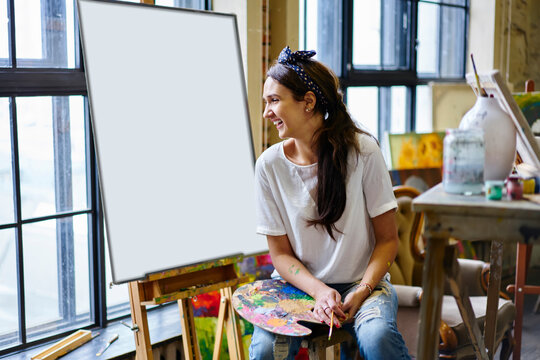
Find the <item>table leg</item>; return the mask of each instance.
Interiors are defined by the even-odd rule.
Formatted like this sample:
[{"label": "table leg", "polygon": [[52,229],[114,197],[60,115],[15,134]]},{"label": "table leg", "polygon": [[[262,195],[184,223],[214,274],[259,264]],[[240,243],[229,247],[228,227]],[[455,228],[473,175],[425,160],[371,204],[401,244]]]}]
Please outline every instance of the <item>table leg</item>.
[{"label": "table leg", "polygon": [[491,244],[490,267],[490,272],[487,295],[488,299],[487,303],[485,323],[484,324],[484,335],[489,358],[493,360],[494,352],[494,348],[496,333],[497,315],[501,280],[503,244],[501,240],[493,240]]},{"label": "table leg", "polygon": [[518,243],[517,249],[516,262],[515,292],[514,297],[514,301],[516,308],[516,316],[514,324],[514,333],[515,345],[512,356],[514,360],[520,360],[522,327],[523,321],[523,311],[524,293],[523,289],[525,285],[527,268],[527,244]]},{"label": "table leg", "polygon": [[484,343],[484,339],[480,331],[470,300],[468,293],[467,288],[461,279],[459,264],[457,260],[457,253],[455,247],[447,247],[447,249],[444,263],[451,291],[455,299],[465,326],[468,332],[477,359],[487,360],[488,357]]},{"label": "table leg", "polygon": [[420,320],[418,338],[417,355],[417,359],[421,360],[434,359],[438,358],[439,329],[440,323],[442,299],[444,292],[444,275],[443,263],[445,247],[449,239],[445,237],[428,237],[426,247],[426,257],[424,261],[422,286],[423,292],[420,308]]}]

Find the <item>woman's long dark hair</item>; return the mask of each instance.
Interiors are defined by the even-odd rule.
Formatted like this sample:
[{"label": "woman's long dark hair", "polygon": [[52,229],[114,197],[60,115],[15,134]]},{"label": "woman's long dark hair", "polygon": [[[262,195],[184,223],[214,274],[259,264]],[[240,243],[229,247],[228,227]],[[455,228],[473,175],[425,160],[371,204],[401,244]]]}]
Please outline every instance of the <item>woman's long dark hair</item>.
[{"label": "woman's long dark hair", "polygon": [[[328,68],[320,62],[309,59],[297,60],[296,65],[301,66],[304,70],[319,87],[326,101],[325,106],[318,95],[314,110],[327,117],[323,122],[322,126],[314,133],[313,143],[318,159],[318,180],[317,195],[318,219],[307,219],[308,225],[315,226],[321,225],[325,228],[331,237],[335,240],[334,231],[341,232],[335,225],[344,212],[346,204],[346,186],[348,171],[348,160],[349,150],[360,154],[360,146],[357,139],[357,133],[366,133],[357,127],[347,110],[339,86],[339,81],[336,75]],[[295,71],[286,66],[276,62],[268,71],[267,75],[292,91],[295,99],[300,102],[309,90]]]}]

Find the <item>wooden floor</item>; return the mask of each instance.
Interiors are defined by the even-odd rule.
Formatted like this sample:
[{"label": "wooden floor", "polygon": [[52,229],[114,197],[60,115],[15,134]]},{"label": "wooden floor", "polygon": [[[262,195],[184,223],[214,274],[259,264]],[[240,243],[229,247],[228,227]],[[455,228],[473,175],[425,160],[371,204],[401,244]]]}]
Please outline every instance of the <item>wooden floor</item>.
[{"label": "wooden floor", "polygon": [[[533,295],[529,294],[525,296],[525,301],[523,322],[522,343],[521,359],[526,360],[536,360],[540,359],[540,313],[533,313],[533,309],[538,298],[538,295]],[[540,285],[540,267],[530,268],[528,273],[527,280],[527,285]]]},{"label": "wooden floor", "polygon": [[[521,360],[540,360],[540,313],[536,314],[532,312],[539,295],[525,295],[522,340]],[[527,285],[540,285],[540,267],[529,268],[527,279]],[[499,350],[495,355],[494,359],[499,359]]]},{"label": "wooden floor", "polygon": [[[524,319],[523,324],[521,359],[528,360],[536,360],[540,359],[540,313],[536,314],[533,313],[533,308],[539,295],[525,295]],[[540,279],[540,270],[538,275]]]}]

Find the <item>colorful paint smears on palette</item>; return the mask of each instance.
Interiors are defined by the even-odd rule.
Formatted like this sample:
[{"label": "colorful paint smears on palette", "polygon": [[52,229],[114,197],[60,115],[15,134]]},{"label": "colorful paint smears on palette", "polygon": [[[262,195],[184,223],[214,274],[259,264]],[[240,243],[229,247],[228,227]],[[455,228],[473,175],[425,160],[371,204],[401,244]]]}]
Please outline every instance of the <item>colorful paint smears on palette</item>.
[{"label": "colorful paint smears on palette", "polygon": [[312,312],[315,303],[314,299],[302,291],[282,280],[260,280],[243,286],[237,289],[234,294],[232,299],[233,305],[237,312],[245,319],[255,325],[268,331],[278,334],[290,336],[305,336],[311,333],[310,329],[298,323],[298,321],[303,321],[320,324]]}]

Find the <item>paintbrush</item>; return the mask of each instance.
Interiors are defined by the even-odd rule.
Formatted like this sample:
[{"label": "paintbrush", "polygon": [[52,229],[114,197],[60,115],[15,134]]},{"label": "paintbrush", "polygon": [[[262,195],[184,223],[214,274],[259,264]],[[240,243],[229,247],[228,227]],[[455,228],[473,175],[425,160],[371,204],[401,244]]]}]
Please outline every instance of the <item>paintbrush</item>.
[{"label": "paintbrush", "polygon": [[332,311],[331,316],[331,322],[329,331],[328,340],[332,339],[331,338],[333,328],[334,312],[335,311]]},{"label": "paintbrush", "polygon": [[471,54],[471,58],[474,72],[478,90],[479,95],[485,97],[487,97],[487,94],[485,90],[481,87],[479,78],[472,53]]},{"label": "paintbrush", "polygon": [[96,356],[101,356],[106,349],[115,341],[117,340],[119,336],[118,334],[114,334],[108,341],[102,349],[97,353],[96,352]]}]

